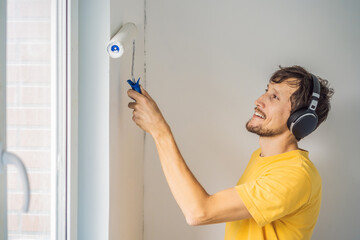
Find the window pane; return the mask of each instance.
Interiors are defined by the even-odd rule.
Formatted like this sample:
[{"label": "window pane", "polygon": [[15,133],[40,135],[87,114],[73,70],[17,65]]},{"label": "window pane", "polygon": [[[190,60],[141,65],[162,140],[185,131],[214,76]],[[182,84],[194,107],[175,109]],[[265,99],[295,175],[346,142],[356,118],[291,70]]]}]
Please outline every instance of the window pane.
[{"label": "window pane", "polygon": [[54,144],[52,140],[55,133],[52,129],[53,123],[51,122],[53,109],[51,91],[51,50],[52,46],[51,31],[51,0],[7,0],[7,150],[19,156],[23,161],[28,171],[31,191],[30,208],[27,214],[22,213],[23,198],[23,187],[16,169],[8,166],[8,239],[50,239],[54,230],[52,226],[54,217],[51,208],[55,207],[52,203],[56,197],[54,188],[55,186],[52,173],[52,166],[55,162],[53,158]]}]

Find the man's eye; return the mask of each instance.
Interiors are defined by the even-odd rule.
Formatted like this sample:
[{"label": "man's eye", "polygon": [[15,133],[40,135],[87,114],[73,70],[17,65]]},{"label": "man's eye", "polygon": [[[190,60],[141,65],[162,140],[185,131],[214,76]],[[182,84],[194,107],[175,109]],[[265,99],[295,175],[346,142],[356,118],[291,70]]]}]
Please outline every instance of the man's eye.
[{"label": "man's eye", "polygon": [[278,100],[280,99],[274,94],[273,97],[274,98]]},{"label": "man's eye", "polygon": [[266,88],[265,91],[266,92],[269,90]]}]

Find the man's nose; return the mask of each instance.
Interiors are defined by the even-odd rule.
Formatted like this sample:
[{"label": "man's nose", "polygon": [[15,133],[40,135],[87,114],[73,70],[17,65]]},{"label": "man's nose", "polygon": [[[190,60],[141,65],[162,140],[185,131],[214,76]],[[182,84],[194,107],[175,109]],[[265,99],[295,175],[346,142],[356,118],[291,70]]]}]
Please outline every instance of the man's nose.
[{"label": "man's nose", "polygon": [[256,106],[260,106],[262,108],[266,107],[265,106],[265,104],[263,100],[263,95],[261,96],[257,99],[255,100],[255,104]]}]

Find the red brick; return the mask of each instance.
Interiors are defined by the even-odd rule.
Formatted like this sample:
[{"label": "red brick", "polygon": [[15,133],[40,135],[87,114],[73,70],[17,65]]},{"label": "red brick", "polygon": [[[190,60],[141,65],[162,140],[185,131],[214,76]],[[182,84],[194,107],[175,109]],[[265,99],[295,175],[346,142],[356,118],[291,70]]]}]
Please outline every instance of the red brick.
[{"label": "red brick", "polygon": [[33,173],[30,171],[29,170],[28,175],[29,175],[30,187],[32,191],[45,191],[50,192],[51,182],[51,174],[49,173]]},{"label": "red brick", "polygon": [[[18,173],[16,172],[7,172],[7,189],[10,190],[22,190],[22,186],[20,181],[20,177]],[[9,170],[9,167],[8,168]]]},{"label": "red brick", "polygon": [[12,1],[8,1],[7,8],[7,12],[8,18],[49,18],[51,13],[51,11],[50,7],[51,1],[47,0],[33,0],[29,1],[23,0],[10,0]]},{"label": "red brick", "polygon": [[20,225],[19,216],[17,214],[13,214],[9,213],[7,217],[8,225],[8,229],[9,231],[13,231],[20,230]]},{"label": "red brick", "polygon": [[8,210],[21,210],[24,202],[24,195],[22,194],[17,193],[13,193],[9,192],[7,198]]},{"label": "red brick", "polygon": [[16,147],[17,145],[18,138],[17,134],[17,130],[11,130],[7,129],[6,136],[6,144],[8,149],[12,147]]},{"label": "red brick", "polygon": [[7,81],[10,82],[50,82],[51,78],[51,69],[50,65],[8,65],[6,71],[7,69]]},{"label": "red brick", "polygon": [[19,92],[19,104],[25,104],[23,105],[30,104],[37,104],[50,105],[51,88],[49,87],[20,87]]},{"label": "red brick", "polygon": [[34,21],[28,22],[26,20],[22,21],[18,21],[14,22],[8,21],[7,26],[7,39],[10,43],[13,40],[18,40],[16,41],[22,40],[35,39],[42,40],[46,40],[50,41],[51,33],[50,25],[50,21],[46,22],[38,22]]},{"label": "red brick", "polygon": [[30,211],[46,211],[50,213],[51,199],[50,195],[48,194],[44,194],[38,195],[40,194],[36,194],[32,195],[30,203]]},{"label": "red brick", "polygon": [[19,146],[22,147],[50,147],[51,143],[51,131],[49,130],[19,130]]},{"label": "red brick", "polygon": [[50,62],[50,58],[51,54],[50,44],[46,43],[8,43],[7,46],[7,61],[11,62],[14,61],[41,61]]},{"label": "red brick", "polygon": [[[41,191],[50,192],[51,182],[51,175],[50,173],[46,173],[32,172],[31,170],[27,169],[31,191]],[[23,184],[20,178],[20,176],[17,171],[9,172],[7,174],[7,186],[8,190],[19,191],[23,192]]]},{"label": "red brick", "polygon": [[14,109],[8,108],[6,113],[7,117],[7,126],[13,126],[11,125],[22,126],[37,126],[50,127],[51,119],[51,111],[48,109]]},{"label": "red brick", "polygon": [[[50,212],[50,203],[51,199],[49,194],[31,194],[29,210],[29,212],[36,211],[45,211]],[[13,193],[9,193],[8,196],[8,209],[11,210],[21,210],[23,206],[24,202],[24,198],[23,194]]]},{"label": "red brick", "polygon": [[50,230],[50,216],[40,216],[32,215],[28,214],[30,215],[23,215],[22,218],[22,229],[23,231],[36,232],[42,232],[42,233],[51,231]]},{"label": "red brick", "polygon": [[23,161],[25,166],[30,169],[31,168],[40,168],[44,170],[50,170],[51,164],[51,160],[50,151],[15,151],[17,152],[13,152],[20,157]]},{"label": "red brick", "polygon": [[6,98],[7,104],[15,104],[18,102],[17,98],[18,100],[17,88],[15,87],[7,86],[6,94]]}]

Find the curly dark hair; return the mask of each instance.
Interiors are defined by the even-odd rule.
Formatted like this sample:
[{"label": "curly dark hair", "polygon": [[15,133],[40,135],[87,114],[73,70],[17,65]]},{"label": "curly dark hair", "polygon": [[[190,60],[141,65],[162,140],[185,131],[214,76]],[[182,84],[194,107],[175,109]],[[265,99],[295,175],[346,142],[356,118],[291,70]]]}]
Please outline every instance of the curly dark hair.
[{"label": "curly dark hair", "polygon": [[[282,67],[279,65],[280,70],[275,71],[268,82],[280,83],[286,80],[286,82],[289,86],[299,88],[290,96],[291,106],[291,114],[299,109],[309,106],[311,101],[311,96],[313,89],[313,82],[311,74],[304,68],[300,66],[295,65],[290,67]],[[318,117],[318,123],[316,128],[323,122],[327,119],[328,113],[331,109],[330,100],[334,93],[334,89],[328,86],[328,80],[317,77],[320,83],[320,98],[316,109],[316,113]]]}]

